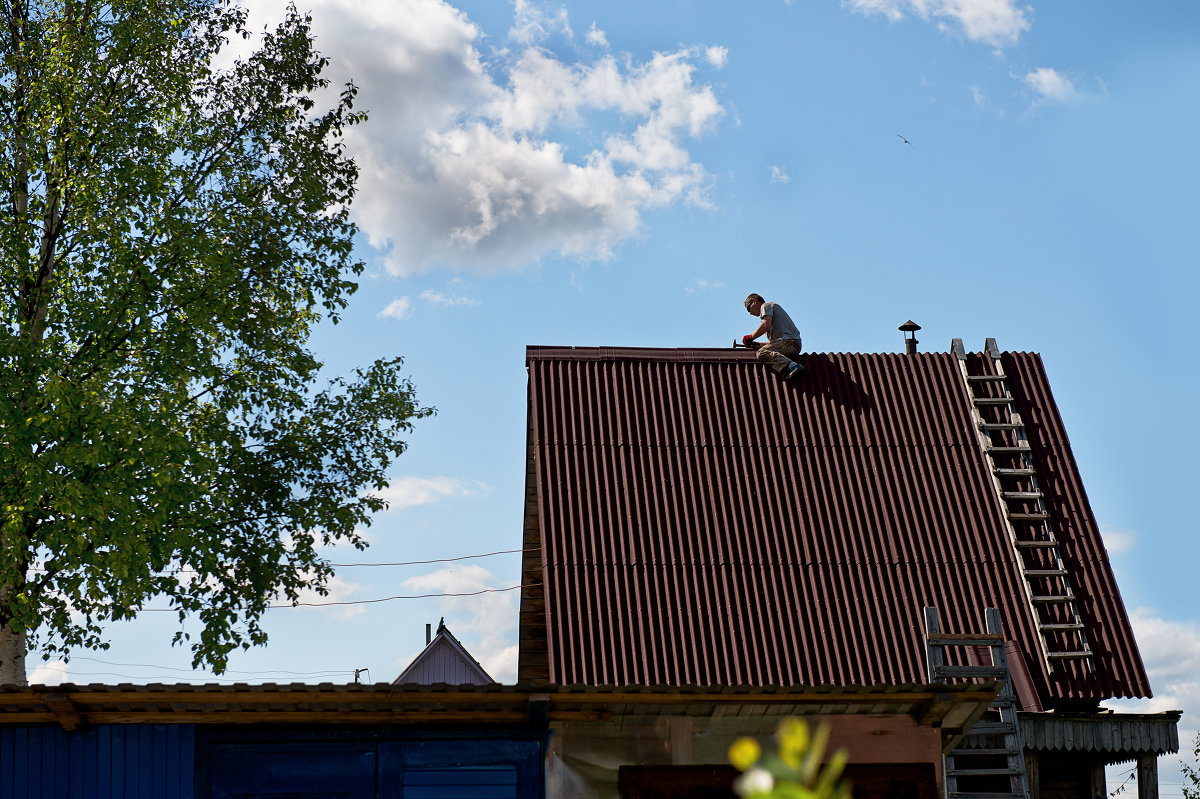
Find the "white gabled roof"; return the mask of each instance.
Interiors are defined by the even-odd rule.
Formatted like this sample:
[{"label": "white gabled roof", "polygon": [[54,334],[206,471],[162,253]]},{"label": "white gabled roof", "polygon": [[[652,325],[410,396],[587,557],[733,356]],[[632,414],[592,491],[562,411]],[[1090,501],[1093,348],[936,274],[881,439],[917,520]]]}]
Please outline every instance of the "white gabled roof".
[{"label": "white gabled roof", "polygon": [[437,634],[423,650],[392,684],[420,684],[424,685],[442,683],[452,685],[490,685],[496,683],[445,626],[443,620],[438,627]]}]

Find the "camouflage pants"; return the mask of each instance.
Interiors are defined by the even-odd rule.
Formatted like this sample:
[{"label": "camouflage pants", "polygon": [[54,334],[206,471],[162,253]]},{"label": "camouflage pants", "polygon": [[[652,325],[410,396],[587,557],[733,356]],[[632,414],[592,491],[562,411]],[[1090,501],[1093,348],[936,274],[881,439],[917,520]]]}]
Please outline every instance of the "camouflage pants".
[{"label": "camouflage pants", "polygon": [[789,339],[778,339],[765,344],[758,349],[756,355],[758,361],[767,365],[778,374],[793,363],[801,350],[801,342]]}]

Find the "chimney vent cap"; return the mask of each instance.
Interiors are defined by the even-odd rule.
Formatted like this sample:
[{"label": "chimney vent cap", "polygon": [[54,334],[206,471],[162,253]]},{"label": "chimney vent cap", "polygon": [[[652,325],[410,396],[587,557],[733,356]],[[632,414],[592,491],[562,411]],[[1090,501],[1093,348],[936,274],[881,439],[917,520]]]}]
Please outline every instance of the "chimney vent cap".
[{"label": "chimney vent cap", "polygon": [[903,332],[914,332],[921,329],[921,326],[910,320],[900,325],[898,329]]}]

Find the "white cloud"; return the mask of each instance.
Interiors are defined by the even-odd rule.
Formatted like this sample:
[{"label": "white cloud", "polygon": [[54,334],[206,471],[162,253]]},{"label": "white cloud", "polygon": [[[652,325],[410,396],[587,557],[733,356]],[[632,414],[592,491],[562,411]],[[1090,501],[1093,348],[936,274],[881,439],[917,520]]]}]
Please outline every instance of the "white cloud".
[{"label": "white cloud", "polygon": [[[492,677],[502,683],[512,683],[516,681],[517,651],[516,639],[519,593],[515,590],[438,599],[440,608],[445,616],[447,626]],[[498,578],[483,567],[472,565],[452,567],[405,580],[403,585],[410,590],[432,593],[471,593],[487,588],[504,588]]]},{"label": "white cloud", "polygon": [[684,288],[685,293],[691,294],[697,291],[705,291],[719,289],[723,287],[723,282],[714,280],[712,281],[701,278],[694,278],[693,284]]},{"label": "white cloud", "polygon": [[42,663],[35,668],[27,677],[28,683],[32,685],[60,685],[70,681],[69,666],[66,661],[60,659]]},{"label": "white cloud", "polygon": [[392,480],[388,488],[373,493],[388,502],[390,510],[394,510],[426,504],[453,497],[464,497],[485,494],[491,491],[491,485],[478,481],[468,481],[447,477],[436,477],[426,478],[409,476]]},{"label": "white cloud", "polygon": [[784,168],[779,166],[772,165],[769,167],[770,175],[769,182],[773,184],[785,184],[790,183],[791,178]]},{"label": "white cloud", "polygon": [[[1159,694],[1171,686],[1181,686],[1187,691],[1196,692],[1200,690],[1200,624],[1194,621],[1172,621],[1161,618],[1153,609],[1139,608],[1130,615],[1138,643],[1153,684],[1157,682],[1155,694]],[[1200,717],[1199,705],[1195,716]]]},{"label": "white cloud", "polygon": [[448,307],[461,306],[472,307],[480,305],[479,301],[470,297],[448,295],[432,290],[425,290],[419,295],[421,299],[435,306],[444,308]]},{"label": "white cloud", "polygon": [[[688,151],[690,141],[710,132],[725,111],[710,87],[697,82],[694,71],[706,58],[700,47],[658,52],[645,61],[601,49],[569,61],[537,45],[541,37],[571,30],[564,9],[551,12],[524,0],[514,4],[513,47],[480,54],[486,40],[479,26],[444,0],[399,0],[387,4],[362,0],[312,0],[313,27],[323,53],[331,58],[328,76],[336,89],[352,76],[359,89],[357,107],[369,111],[369,121],[348,131],[347,143],[361,170],[353,214],[372,245],[384,252],[385,269],[398,276],[444,269],[492,274],[523,268],[552,253],[583,261],[609,258],[620,244],[642,233],[645,211],[684,202],[705,207],[711,178]],[[256,26],[281,16],[282,0],[249,0]]]},{"label": "white cloud", "polygon": [[977,86],[970,86],[974,103],[979,106],[983,106],[986,102],[986,97],[982,90]]},{"label": "white cloud", "polygon": [[1165,619],[1153,609],[1137,608],[1130,618],[1154,694],[1152,699],[1124,700],[1108,700],[1103,704],[1120,712],[1153,713],[1174,710],[1183,710],[1179,731],[1181,754],[1163,756],[1159,758],[1160,782],[1164,784],[1176,783],[1181,779],[1179,772],[1181,756],[1191,760],[1192,743],[1196,738],[1200,716],[1200,624],[1195,621],[1177,621]]},{"label": "white cloud", "polygon": [[720,46],[711,46],[705,49],[705,56],[710,65],[717,69],[721,69],[727,64],[728,56],[728,51],[726,47]]},{"label": "white cloud", "polygon": [[561,33],[569,39],[573,37],[565,6],[549,12],[544,5],[528,0],[514,0],[514,23],[509,32],[509,37],[520,44],[529,45],[542,41],[555,33]]},{"label": "white cloud", "polygon": [[1052,68],[1042,67],[1029,72],[1021,78],[1023,82],[1037,93],[1039,102],[1054,103],[1068,102],[1078,97],[1078,93],[1073,84],[1068,78]]},{"label": "white cloud", "polygon": [[479,658],[481,664],[487,673],[500,683],[514,684],[517,680],[519,653],[519,648],[516,644],[488,651]]},{"label": "white cloud", "polygon": [[410,300],[405,295],[393,301],[377,314],[378,317],[385,318],[392,318],[401,321],[411,316],[412,308]]},{"label": "white cloud", "polygon": [[609,45],[606,35],[603,31],[598,28],[594,21],[585,36],[587,43],[608,49]]},{"label": "white cloud", "polygon": [[1101,535],[1107,551],[1110,555],[1123,553],[1131,550],[1136,540],[1136,534],[1128,531],[1121,531],[1105,528],[1101,528]]},{"label": "white cloud", "polygon": [[910,15],[936,23],[940,30],[956,29],[969,40],[980,42],[999,48],[1015,44],[1023,33],[1030,29],[1029,9],[1018,6],[1015,0],[843,0],[843,4],[855,12],[871,15],[878,14],[896,22]]}]

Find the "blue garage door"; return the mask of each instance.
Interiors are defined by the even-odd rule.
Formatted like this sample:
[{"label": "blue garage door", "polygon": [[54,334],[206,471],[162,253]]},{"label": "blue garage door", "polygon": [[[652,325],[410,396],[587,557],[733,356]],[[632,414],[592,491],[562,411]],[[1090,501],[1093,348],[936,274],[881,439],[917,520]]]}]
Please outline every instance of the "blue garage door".
[{"label": "blue garage door", "polygon": [[230,744],[214,746],[210,751],[211,799],[315,799],[319,797],[331,799],[374,799],[376,792],[377,753],[375,743],[304,742],[283,744]]},{"label": "blue garage door", "polygon": [[402,799],[518,799],[518,772],[515,766],[439,768],[406,768],[402,775],[403,784]]},{"label": "blue garage door", "polygon": [[406,799],[540,799],[542,791],[540,742],[532,741],[475,740],[322,742],[318,740],[264,743],[246,741],[211,743],[208,748],[207,766],[209,792],[199,794],[210,799]]}]

